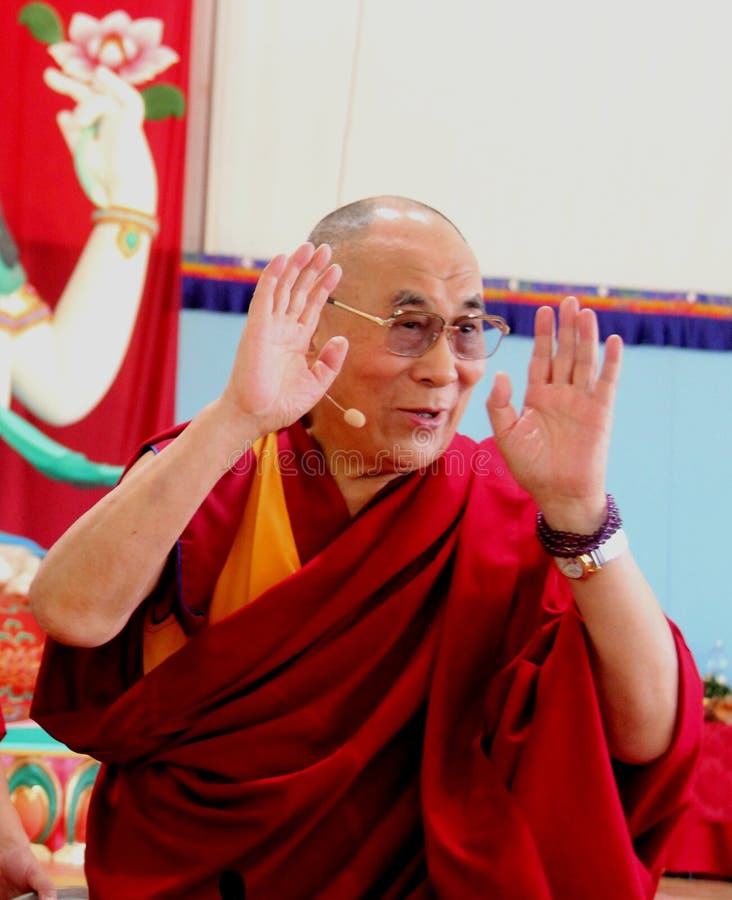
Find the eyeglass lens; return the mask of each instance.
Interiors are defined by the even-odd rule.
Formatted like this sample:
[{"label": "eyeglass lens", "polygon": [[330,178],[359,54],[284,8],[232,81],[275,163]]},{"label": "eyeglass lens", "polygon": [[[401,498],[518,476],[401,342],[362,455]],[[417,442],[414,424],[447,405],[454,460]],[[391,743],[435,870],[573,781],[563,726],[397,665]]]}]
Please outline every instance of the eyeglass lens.
[{"label": "eyeglass lens", "polygon": [[[389,349],[397,355],[412,356],[419,356],[428,351],[438,338],[442,330],[443,322],[438,316],[421,313],[403,313],[391,326],[388,333]],[[454,322],[455,327],[447,333],[457,356],[467,359],[477,359],[489,357],[496,351],[502,337],[502,332],[487,320],[476,317],[461,317]]]}]

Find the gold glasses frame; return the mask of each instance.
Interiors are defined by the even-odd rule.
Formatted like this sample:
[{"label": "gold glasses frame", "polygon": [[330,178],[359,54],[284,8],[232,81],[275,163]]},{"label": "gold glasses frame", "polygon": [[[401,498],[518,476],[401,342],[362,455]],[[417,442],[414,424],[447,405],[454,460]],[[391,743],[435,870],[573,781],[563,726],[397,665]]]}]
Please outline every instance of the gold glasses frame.
[{"label": "gold glasses frame", "polygon": [[[446,333],[451,350],[457,358],[468,360],[487,359],[496,353],[504,336],[510,333],[510,328],[507,322],[501,317],[487,314],[471,313],[458,317],[453,323],[449,323],[439,314],[420,310],[396,309],[392,315],[386,319],[363,311],[348,305],[330,295],[326,302],[336,307],[352,313],[381,326],[390,329],[400,321],[400,317],[411,315],[419,315],[435,320],[439,320],[441,324],[439,331],[432,332],[432,341],[418,352],[399,352],[387,346],[388,351],[394,355],[405,357],[418,358],[426,354],[435,344],[442,333]],[[455,347],[453,335],[460,329],[462,323],[478,321],[487,323],[500,333],[495,348],[491,351],[479,356],[467,356],[457,351]]]}]

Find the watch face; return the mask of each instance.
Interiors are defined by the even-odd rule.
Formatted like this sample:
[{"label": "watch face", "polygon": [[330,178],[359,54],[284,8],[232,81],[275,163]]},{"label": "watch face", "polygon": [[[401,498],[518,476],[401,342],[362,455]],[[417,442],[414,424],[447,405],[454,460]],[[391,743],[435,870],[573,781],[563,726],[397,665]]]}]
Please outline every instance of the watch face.
[{"label": "watch face", "polygon": [[585,572],[585,568],[580,558],[574,557],[570,558],[555,558],[556,563],[561,572],[569,578],[578,579],[582,578]]}]

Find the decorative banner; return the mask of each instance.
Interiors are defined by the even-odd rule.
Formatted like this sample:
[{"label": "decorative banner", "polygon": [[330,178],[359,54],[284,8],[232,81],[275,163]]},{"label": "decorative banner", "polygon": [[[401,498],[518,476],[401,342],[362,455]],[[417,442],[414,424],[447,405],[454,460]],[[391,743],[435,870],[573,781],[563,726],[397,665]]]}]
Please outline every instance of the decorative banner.
[{"label": "decorative banner", "polygon": [[[484,298],[489,312],[505,317],[515,334],[532,336],[535,310],[542,305],[557,306],[564,296],[575,295],[583,305],[597,310],[602,339],[615,332],[629,344],[652,344],[723,351],[732,349],[732,297],[720,295],[641,291],[600,286],[541,283],[484,277]],[[268,261],[237,257],[186,255],[183,262],[183,308],[246,313],[260,273]]]},{"label": "decorative banner", "polygon": [[[0,65],[3,94],[3,152],[0,164],[0,199],[4,219],[0,245],[0,409],[7,404],[6,383],[13,398],[11,415],[6,417],[13,448],[0,441],[0,529],[30,537],[46,547],[103,494],[77,484],[102,483],[127,460],[141,440],[173,421],[180,284],[180,248],[185,137],[185,110],[190,39],[191,0],[57,0],[52,4],[5,0],[0,13],[0,28],[6,39]],[[54,322],[48,311],[63,306],[62,323],[67,332],[73,315],[82,346],[99,347],[119,327],[121,279],[109,269],[104,252],[136,265],[151,244],[149,263],[135,290],[143,290],[128,346],[118,338],[107,382],[96,387],[99,365],[77,376],[78,390],[91,398],[82,418],[52,414],[29,364],[11,351],[17,335],[33,331],[37,322]],[[104,118],[94,103],[118,101],[123,107],[133,98],[147,121],[136,145],[120,143],[117,158],[99,158],[103,141],[109,144],[125,122]],[[152,179],[118,197],[100,175],[137,165],[143,175],[152,153]],[[87,289],[87,320],[67,303],[67,294]],[[100,248],[101,236],[116,235],[116,248]],[[157,173],[157,205],[145,206],[155,194],[155,169]],[[139,152],[139,160],[127,159],[128,147]],[[47,421],[75,422],[54,428]],[[96,270],[88,261],[102,259]],[[18,415],[29,425],[19,428]],[[34,464],[22,458],[26,449]],[[84,368],[73,358],[66,363]]]},{"label": "decorative banner", "polygon": [[490,311],[505,317],[515,334],[532,335],[535,310],[542,305],[557,305],[564,296],[575,295],[583,305],[597,311],[600,333],[603,339],[614,333],[619,334],[627,344],[646,344],[721,351],[732,350],[732,297],[691,293],[642,291],[601,286],[536,283],[503,279],[484,279],[484,296]]},{"label": "decorative banner", "polygon": [[86,756],[74,753],[51,737],[31,720],[8,724],[8,732],[2,744],[0,763],[6,770],[12,797],[27,833],[43,844],[42,857],[64,868],[70,876],[75,876],[74,867],[78,867],[78,874],[82,876],[89,796],[100,764]]}]

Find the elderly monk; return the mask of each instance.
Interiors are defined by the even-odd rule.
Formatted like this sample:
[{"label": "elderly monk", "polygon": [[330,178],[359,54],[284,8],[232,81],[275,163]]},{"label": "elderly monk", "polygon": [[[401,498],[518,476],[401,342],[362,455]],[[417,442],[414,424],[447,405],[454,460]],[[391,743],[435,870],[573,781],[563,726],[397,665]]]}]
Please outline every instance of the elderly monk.
[{"label": "elderly monk", "polygon": [[104,762],[88,816],[87,874],[92,896],[150,898],[460,898],[650,898],[664,863],[664,845],[685,804],[701,726],[701,685],[687,650],[634,562],[605,482],[611,415],[621,359],[621,340],[610,337],[600,366],[596,316],[569,297],[560,304],[557,332],[551,308],[538,309],[526,398],[519,414],[507,375],[498,372],[486,404],[495,438],[478,444],[456,433],[460,419],[506,324],[484,314],[481,273],[474,255],[454,225],[430,207],[395,196],[353,203],[327,216],[292,256],[276,256],[262,272],[227,387],[186,426],[152,441],[118,487],[73,526],[49,552],[32,587],[32,608],[50,635],[36,695],[34,717],[56,737]]}]

